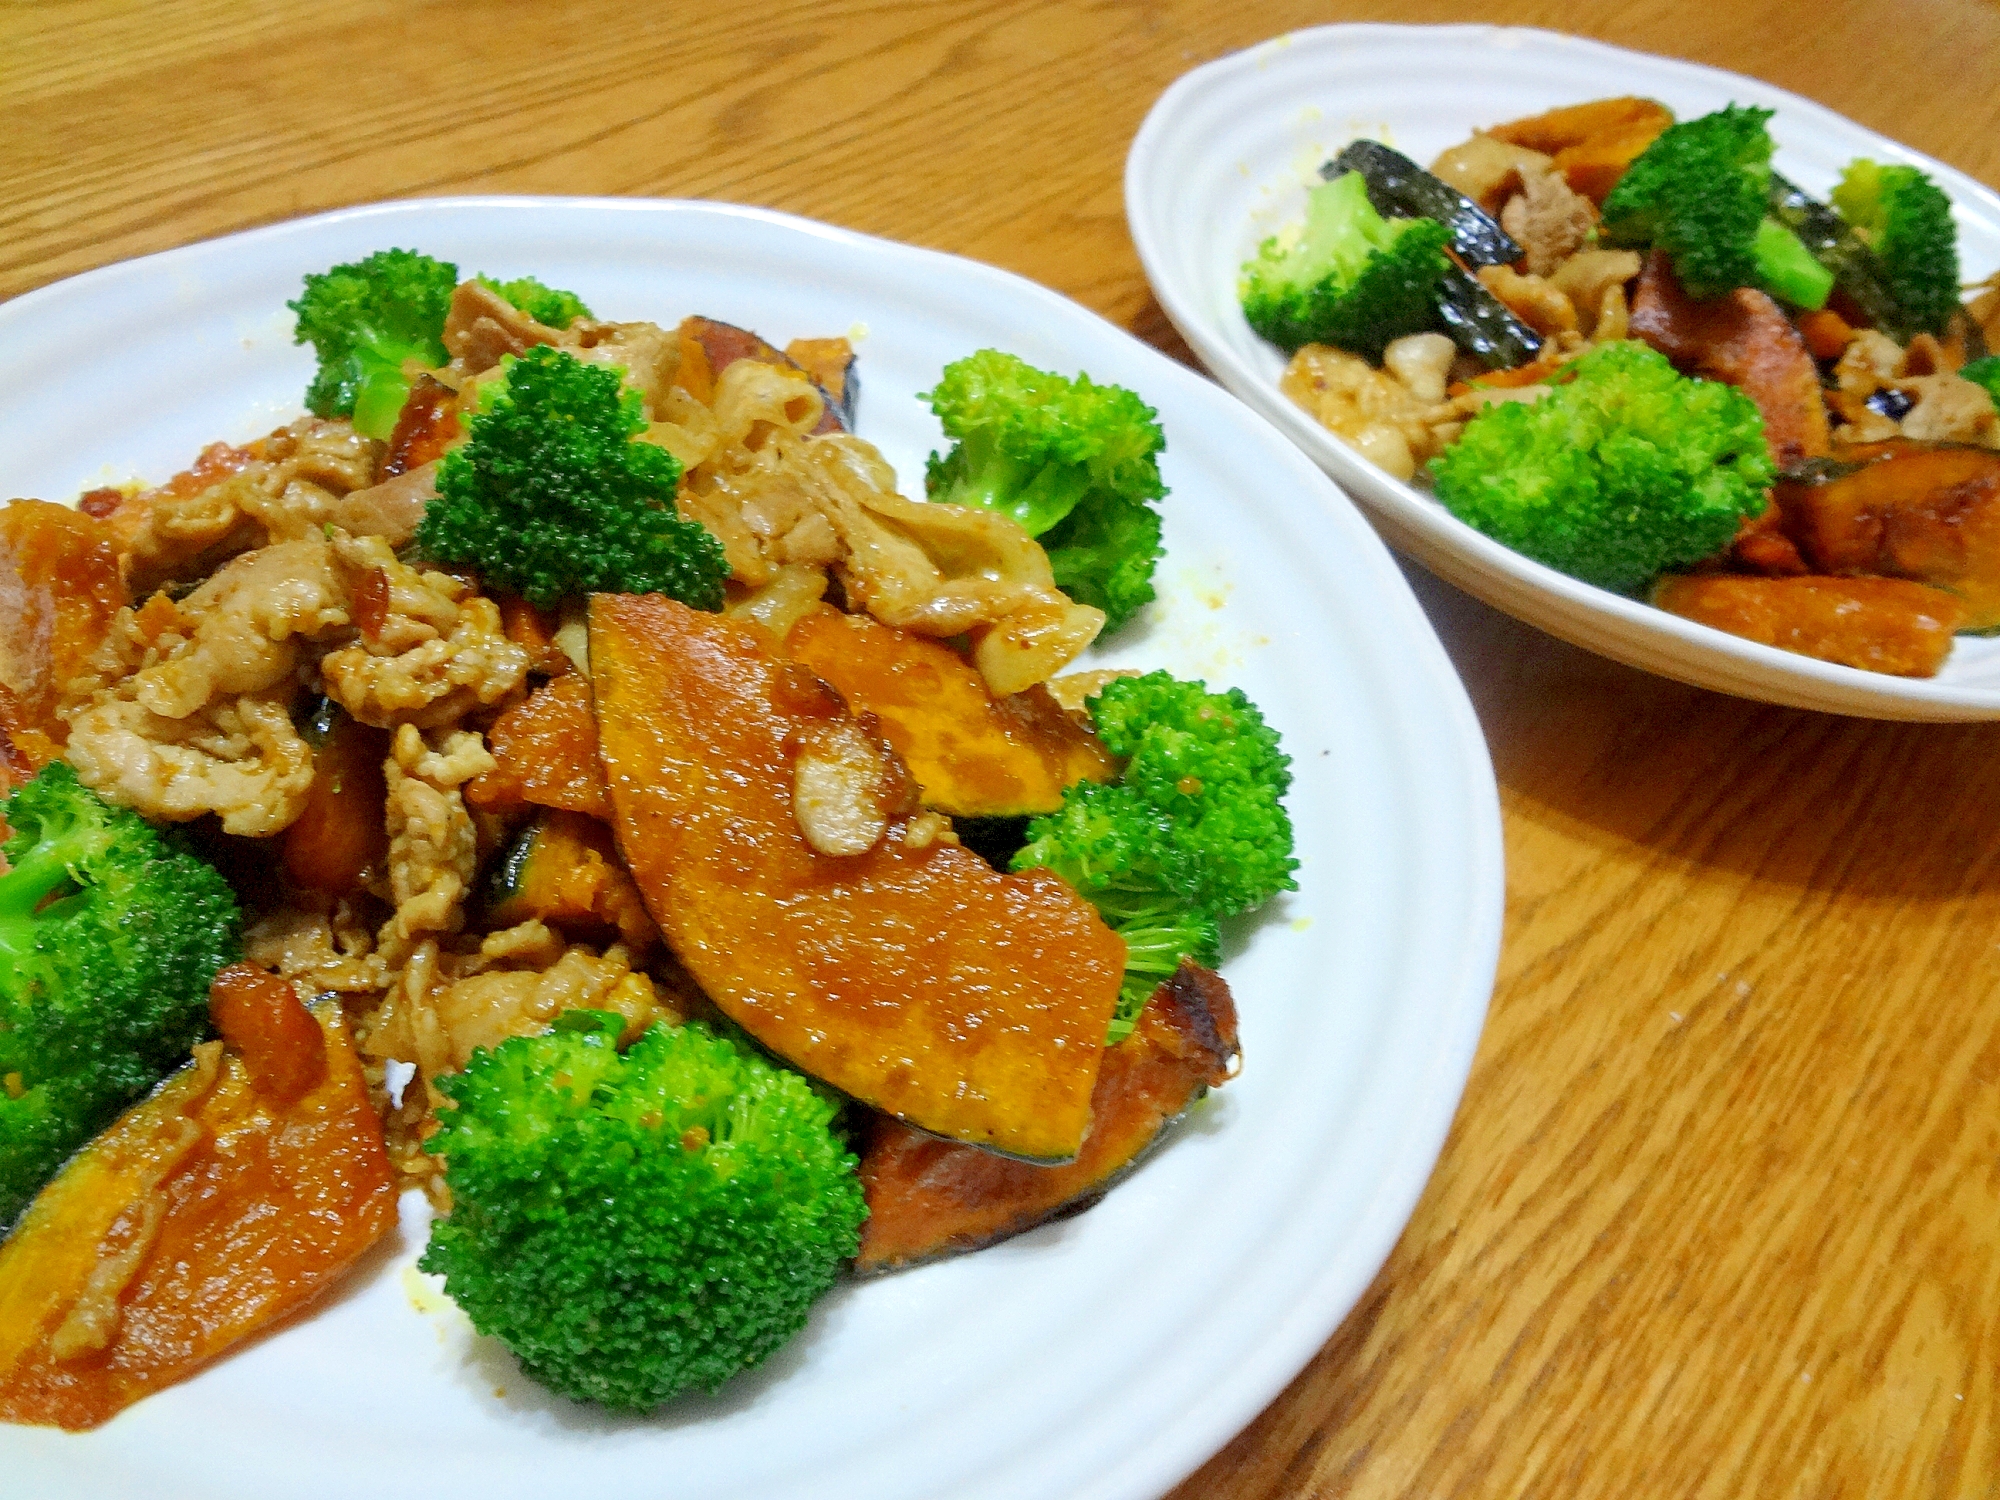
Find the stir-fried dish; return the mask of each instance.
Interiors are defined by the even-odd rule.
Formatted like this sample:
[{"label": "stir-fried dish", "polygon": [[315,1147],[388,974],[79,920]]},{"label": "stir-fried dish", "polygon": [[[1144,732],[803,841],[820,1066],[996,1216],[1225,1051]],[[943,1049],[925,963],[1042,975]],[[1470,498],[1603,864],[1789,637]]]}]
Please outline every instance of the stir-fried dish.
[{"label": "stir-fried dish", "polygon": [[1937,673],[1958,634],[2000,630],[2000,352],[2000,275],[1962,289],[1950,199],[1917,167],[1855,160],[1823,202],[1772,170],[1771,110],[1735,106],[1685,122],[1651,99],[1598,99],[1479,131],[1423,168],[1377,141],[1354,141],[1323,167],[1303,221],[1264,242],[1242,271],[1239,293],[1248,322],[1291,356],[1281,389],[1330,431],[1394,477],[1426,483],[1454,515],[1512,549],[1574,577],[1758,642],[1857,668],[1918,677]]},{"label": "stir-fried dish", "polygon": [[916,502],[853,425],[857,362],[845,339],[765,340],[702,316],[672,326],[599,320],[573,294],[392,250],[308,278],[294,311],[319,360],[302,418],[248,445],[213,444],[167,482],[0,508],[0,785],[8,787],[0,923],[0,1418],[91,1427],[309,1303],[392,1228],[403,1189],[427,1192],[437,1213],[421,1264],[551,1390],[626,1411],[718,1386],[787,1342],[835,1280],[980,1247],[1090,1203],[1237,1061],[1235,1008],[1216,966],[1223,925],[1294,885],[1287,756],[1244,695],[1154,673],[1072,671],[1080,652],[1146,606],[1160,549],[1160,427],[1138,396],[982,350],[946,368],[926,397],[950,440]]}]

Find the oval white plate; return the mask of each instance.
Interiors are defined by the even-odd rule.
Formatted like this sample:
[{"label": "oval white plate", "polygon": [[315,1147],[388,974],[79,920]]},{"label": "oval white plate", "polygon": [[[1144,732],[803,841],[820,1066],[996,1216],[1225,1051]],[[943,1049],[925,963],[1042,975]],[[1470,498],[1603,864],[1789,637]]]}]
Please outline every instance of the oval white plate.
[{"label": "oval white plate", "polygon": [[1246,1066],[1170,1143],[1091,1212],[972,1257],[837,1290],[796,1345],[715,1400],[689,1400],[648,1421],[612,1421],[543,1396],[408,1270],[423,1237],[420,1213],[406,1213],[401,1241],[329,1307],[85,1435],[0,1427],[0,1467],[9,1496],[347,1499],[385,1489],[476,1500],[586,1493],[709,1500],[1150,1497],[1172,1485],[1247,1422],[1317,1350],[1386,1257],[1432,1168],[1469,1067],[1495,969],[1502,891],[1497,797],[1483,740],[1459,682],[1387,552],[1327,479],[1259,419],[1204,380],[1061,297],[995,269],[767,212],[692,202],[469,199],[386,204],[273,227],[91,273],[0,307],[0,493],[61,498],[136,474],[162,479],[213,438],[246,438],[294,415],[311,366],[283,306],[304,273],[390,245],[413,246],[504,278],[533,272],[609,315],[671,322],[695,310],[787,339],[854,331],[860,345],[860,431],[883,447],[910,489],[940,433],[917,393],[951,360],[988,344],[1143,392],[1169,435],[1163,600],[1105,656],[1242,687],[1267,710],[1294,758],[1301,889],[1235,936],[1225,968],[1239,999]]},{"label": "oval white plate", "polygon": [[1238,269],[1263,238],[1299,215],[1320,164],[1349,139],[1373,135],[1424,163],[1475,129],[1568,103],[1627,93],[1656,97],[1685,119],[1737,102],[1773,106],[1778,169],[1810,192],[1823,194],[1855,156],[1908,161],[1928,171],[1953,198],[1968,281],[2000,266],[2000,197],[1976,181],[1797,96],[1750,78],[1549,32],[1480,26],[1339,25],[1292,33],[1205,65],[1177,80],[1148,112],[1128,155],[1124,193],[1131,234],[1164,311],[1219,381],[1271,419],[1366,507],[1388,541],[1452,583],[1551,634],[1644,670],[1751,699],[1862,716],[1925,721],[2000,718],[2000,640],[1960,638],[1940,675],[1922,682],[1866,673],[1754,644],[1591,586],[1514,553],[1451,516],[1434,498],[1368,464],[1285,397],[1277,387],[1286,359],[1249,329],[1235,298]]}]

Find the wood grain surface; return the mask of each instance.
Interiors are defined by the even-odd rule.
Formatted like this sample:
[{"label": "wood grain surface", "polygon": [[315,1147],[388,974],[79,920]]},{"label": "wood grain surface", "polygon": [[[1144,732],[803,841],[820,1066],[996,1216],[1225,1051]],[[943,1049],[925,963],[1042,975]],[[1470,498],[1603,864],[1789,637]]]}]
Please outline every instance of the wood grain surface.
[{"label": "wood grain surface", "polygon": [[[1285,1395],[1177,1492],[1178,1500],[1321,1496],[1996,1496],[2000,1484],[2000,727],[1900,727],[1763,707],[1650,679],[1546,638],[1413,571],[1411,580],[1475,698],[1502,782],[1509,868],[1506,941],[1489,1023],[1455,1129],[1406,1234],[1359,1307]],[[1557,27],[1756,74],[2000,183],[2000,9],[1988,0],[1495,3],[1473,10],[1417,0],[1345,8],[1274,0],[1069,4],[424,3],[185,0],[147,5],[12,2],[0,15],[0,297],[106,262],[327,207],[387,197],[483,191],[704,196],[762,204],[995,262],[1058,288],[1185,359],[1145,285],[1121,213],[1123,152],[1151,100],[1185,69],[1289,28],[1338,20],[1490,20]]]}]

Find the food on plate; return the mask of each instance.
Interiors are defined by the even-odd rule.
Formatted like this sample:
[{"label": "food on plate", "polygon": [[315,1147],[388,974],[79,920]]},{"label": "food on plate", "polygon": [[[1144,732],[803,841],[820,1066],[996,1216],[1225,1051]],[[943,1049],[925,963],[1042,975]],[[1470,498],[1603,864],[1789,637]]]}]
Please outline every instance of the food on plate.
[{"label": "food on plate", "polygon": [[1092,1094],[1091,1125],[1074,1162],[1043,1169],[925,1134],[887,1115],[875,1118],[864,1146],[860,1170],[868,1208],[855,1261],[858,1272],[881,1271],[990,1244],[1061,1213],[1077,1211],[1100,1198],[1191,1104],[1232,1075],[1238,1056],[1234,1002],[1217,976],[1188,961],[1149,994],[1130,1039],[1107,1051]]},{"label": "food on plate", "polygon": [[[1917,167],[1854,161],[1822,202],[1772,170],[1771,110],[1735,105],[1683,122],[1655,101],[1619,97],[1577,104],[1478,131],[1424,169],[1378,142],[1353,141],[1324,166],[1301,223],[1263,242],[1239,274],[1245,320],[1291,355],[1279,387],[1330,431],[1395,477],[1427,484],[1451,513],[1518,552],[1579,579],[1747,638],[1864,670],[1928,677],[1944,664],[1938,634],[2000,627],[2000,554],[1986,543],[2000,498],[1983,476],[2000,440],[2000,276],[1963,301],[1950,199]],[[1363,329],[1273,314],[1351,279],[1279,279],[1357,203],[1380,241],[1358,262],[1380,275],[1426,225],[1447,264],[1426,279],[1428,305]]]},{"label": "food on plate", "polygon": [[1077,782],[1064,791],[1060,808],[1029,823],[1014,869],[1053,871],[1094,904],[1126,947],[1112,1035],[1123,1040],[1148,996],[1189,957],[1212,965],[1219,954],[1219,922],[1295,887],[1292,829],[1281,800],[1290,783],[1289,760],[1257,709],[1236,689],[1218,695],[1159,671],[1145,676],[1112,678],[1087,701],[1092,722],[1108,750],[1124,764],[1115,783]]},{"label": "food on plate", "polygon": [[1246,318],[1259,333],[1288,350],[1310,343],[1330,343],[1375,356],[1394,339],[1430,326],[1435,318],[1435,290],[1452,265],[1443,250],[1452,237],[1447,227],[1429,218],[1385,217],[1372,205],[1365,176],[1349,170],[1310,190],[1304,222],[1265,240],[1244,267],[1240,295]]},{"label": "food on plate", "polygon": [[1913,676],[1932,675],[1941,663],[1965,617],[1962,604],[1950,593],[1898,578],[1805,575],[1781,576],[1710,573],[1662,575],[1654,587],[1653,602],[1675,613],[1763,643],[1866,670]]},{"label": "food on plate", "polygon": [[1941,335],[1960,304],[1959,270],[1949,198],[1924,173],[1909,165],[1883,165],[1864,159],[1851,163],[1831,192],[1831,204],[1875,255],[1891,304],[1899,310],[1903,328]]},{"label": "food on plate", "polygon": [[648,426],[640,393],[625,389],[619,369],[588,364],[550,346],[537,346],[500,368],[498,379],[481,387],[468,441],[444,454],[414,543],[427,558],[476,569],[484,582],[545,609],[566,597],[597,591],[661,593],[708,610],[719,606],[727,569],[721,546],[710,532],[670,509],[680,476],[680,463],[665,447],[631,441]]},{"label": "food on plate", "polygon": [[1157,503],[1166,493],[1156,459],[1165,442],[1152,410],[1129,390],[1039,370],[1008,354],[987,349],[946,366],[936,386],[924,396],[955,446],[926,466],[926,493],[934,501],[996,510],[1042,541],[1057,585],[1079,603],[1103,610],[1106,630],[1117,630],[1155,596],[1151,579],[1161,549]]},{"label": "food on plate", "polygon": [[502,1337],[529,1375],[556,1392],[623,1411],[645,1411],[686,1390],[713,1390],[775,1351],[804,1327],[810,1309],[853,1255],[865,1210],[854,1160],[832,1126],[839,1106],[806,1080],[695,1023],[658,1023],[622,1052],[617,1018],[576,1010],[543,1034],[510,1039],[439,1082],[452,1104],[425,1148],[445,1160],[453,1211],[437,1223],[420,1265],[444,1277],[447,1290],[482,1332]]},{"label": "food on plate", "polygon": [[943,643],[890,629],[866,617],[819,606],[801,615],[785,639],[791,658],[831,685],[857,714],[871,714],[916,781],[921,805],[956,818],[1018,818],[1056,810],[1065,788],[1081,781],[1106,781],[1116,774],[1115,762],[1101,740],[1061,706],[1041,683],[996,700],[970,661]]},{"label": "food on plate", "polygon": [[1799,308],[1815,310],[1824,305],[1834,278],[1793,232],[1768,214],[1772,141],[1765,126],[1773,111],[1733,106],[1716,113],[1670,126],[1618,178],[1600,203],[1602,237],[1613,245],[1650,246],[1666,255],[1681,286],[1694,298],[1707,301],[1742,287],[1759,287]]},{"label": "food on plate", "polygon": [[1569,366],[1568,377],[1537,402],[1499,404],[1435,460],[1435,490],[1449,509],[1495,539],[1576,577],[1611,589],[1632,589],[1669,568],[1694,564],[1728,546],[1744,518],[1761,513],[1773,471],[1754,403],[1729,385],[1680,376],[1664,356],[1639,343],[1601,344]]},{"label": "food on plate", "polygon": [[922,812],[906,766],[820,680],[785,660],[768,634],[753,623],[693,610],[661,596],[596,594],[590,603],[592,680],[617,838],[632,874],[679,960],[718,1008],[764,1046],[847,1094],[930,1132],[1034,1160],[1068,1161],[1079,1146],[1125,955],[1074,889],[1049,874],[1007,875],[945,839],[945,820]]},{"label": "food on plate", "polygon": [[233,1345],[307,1305],[396,1223],[396,1189],[377,1112],[341,1006],[330,998],[306,1009],[291,984],[253,965],[237,964],[218,973],[211,1002],[217,1038],[197,1044],[189,1061],[69,1162],[0,1246],[0,1420],[79,1428],[97,1425],[132,1403],[191,1374]]},{"label": "food on plate", "polygon": [[65,1158],[188,1057],[189,1048],[204,1034],[210,981],[240,950],[237,900],[216,871],[135,813],[109,803],[83,784],[71,765],[58,759],[14,792],[7,804],[6,874],[0,876],[0,1110],[0,1222],[12,1222]]},{"label": "food on plate", "polygon": [[975,1247],[1091,1199],[1236,1061],[1233,1005],[1215,964],[1220,923],[1293,886],[1286,755],[1247,698],[1170,677],[1070,670],[1098,634],[1151,599],[1163,434],[1138,396],[983,350],[945,369],[930,396],[956,446],[930,463],[937,499],[914,502],[853,425],[857,365],[845,339],[772,343],[717,319],[611,323],[538,280],[471,277],[413,250],[389,250],[306,279],[297,333],[319,356],[304,417],[250,444],[213,444],[166,483],[0,507],[0,585],[19,610],[0,640],[0,786],[11,827],[0,909],[0,1416],[86,1428],[313,1302],[393,1227],[399,1190],[422,1189],[436,1210],[425,1267],[537,1379],[568,1396],[630,1411],[721,1384],[786,1343],[858,1255],[871,1143],[921,1135],[987,1205],[976,1232],[932,1213],[922,1256]]}]

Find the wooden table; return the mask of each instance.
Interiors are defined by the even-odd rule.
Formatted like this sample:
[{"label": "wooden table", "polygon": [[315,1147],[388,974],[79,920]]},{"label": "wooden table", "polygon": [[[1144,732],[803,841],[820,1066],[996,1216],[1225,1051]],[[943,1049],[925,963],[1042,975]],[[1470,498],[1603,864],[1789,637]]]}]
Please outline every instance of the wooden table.
[{"label": "wooden table", "polygon": [[[1411,579],[1476,700],[1503,787],[1509,872],[1506,941],[1489,1023],[1456,1128],[1403,1240],[1354,1313],[1286,1393],[1178,1493],[1182,1500],[1286,1496],[1995,1496],[2000,1483],[2000,727],[1900,727],[1763,707],[1647,678],[1542,637],[1414,571]],[[1062,290],[1185,359],[1144,282],[1123,221],[1120,170],[1128,141],[1157,92],[1187,68],[1286,29],[1338,19],[1467,20],[1467,9],[1416,0],[1341,9],[1287,0],[928,4],[391,3],[59,2],[0,10],[0,297],[120,258],[344,203],[451,191],[690,195],[762,204],[999,263]],[[1989,0],[1741,0],[1737,5],[1500,0],[1477,18],[1553,26],[1758,74],[2000,183],[2000,13]]]}]

